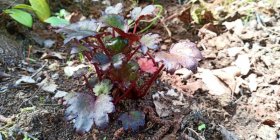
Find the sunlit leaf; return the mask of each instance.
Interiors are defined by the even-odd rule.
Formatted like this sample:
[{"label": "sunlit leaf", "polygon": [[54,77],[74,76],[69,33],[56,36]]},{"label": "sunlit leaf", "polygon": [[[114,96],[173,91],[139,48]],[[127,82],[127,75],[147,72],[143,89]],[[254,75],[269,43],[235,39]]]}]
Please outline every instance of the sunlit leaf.
[{"label": "sunlit leaf", "polygon": [[68,43],[70,40],[75,39],[79,40],[85,38],[85,37],[94,36],[101,26],[101,22],[100,24],[98,21],[91,19],[93,20],[85,20],[65,26],[60,29],[56,30],[56,32],[64,34],[65,36],[64,44]]},{"label": "sunlit leaf", "polygon": [[65,112],[66,119],[70,121],[71,120],[75,119],[74,124],[74,128],[75,128],[77,132],[82,133],[88,132],[94,124],[98,127],[104,127],[108,124],[109,120],[108,113],[112,113],[115,109],[114,104],[110,101],[112,101],[112,98],[108,95],[101,95],[97,97],[92,96],[94,95],[83,93],[69,93],[63,98],[68,106]]},{"label": "sunlit leaf", "polygon": [[31,28],[33,23],[32,17],[31,14],[28,13],[24,11],[17,9],[6,9],[8,10],[4,10],[4,12],[10,15],[13,19],[26,26]]},{"label": "sunlit leaf", "polygon": [[105,9],[105,14],[120,14],[122,12],[123,8],[123,7],[122,3],[119,3],[114,6],[110,6]]},{"label": "sunlit leaf", "polygon": [[111,89],[112,89],[113,86],[110,81],[111,80],[105,79],[95,85],[93,89],[93,93],[94,92],[96,96],[98,96],[103,95],[101,94],[107,95],[109,94]]},{"label": "sunlit leaf", "polygon": [[153,73],[157,71],[158,68],[156,67],[151,59],[144,58],[140,58],[139,60],[138,58],[138,63],[140,67],[141,70],[145,72],[153,74]]},{"label": "sunlit leaf", "polygon": [[134,132],[138,130],[139,128],[140,127],[145,125],[145,114],[143,112],[137,111],[131,111],[129,112],[123,113],[119,118],[118,120],[121,121],[122,125],[125,130],[130,130],[134,131]]},{"label": "sunlit leaf", "polygon": [[120,37],[116,37],[111,39],[106,42],[106,48],[108,48],[110,52],[113,52],[111,53],[115,54],[123,52],[124,48],[128,45],[128,40],[126,39],[124,39]]},{"label": "sunlit leaf", "polygon": [[197,70],[198,63],[196,59],[192,57],[186,56],[182,56],[168,53],[164,52],[159,52],[155,54],[155,61],[158,62],[162,61],[164,63],[165,67],[168,71],[173,72],[178,69],[183,67],[188,69],[194,72],[198,71]]},{"label": "sunlit leaf", "polygon": [[169,51],[170,53],[163,52],[159,52],[155,54],[155,59],[157,62],[161,61],[164,63],[167,70],[172,72],[182,67],[186,68],[194,72],[198,71],[197,70],[198,62],[199,61],[204,58],[203,57],[201,53],[198,49],[195,44],[189,41],[182,41],[173,45]]},{"label": "sunlit leaf", "polygon": [[188,56],[196,58],[198,60],[202,60],[203,57],[201,53],[194,43],[187,41],[184,41],[177,43],[171,47],[172,48],[168,51],[172,54],[174,54],[182,56]]},{"label": "sunlit leaf", "polygon": [[130,14],[132,19],[135,20],[136,20],[140,17],[142,16],[153,15],[156,8],[154,5],[149,5],[143,8],[143,9],[140,7],[136,7],[132,10]]},{"label": "sunlit leaf", "polygon": [[125,28],[125,22],[123,17],[119,15],[113,14],[107,14],[109,15],[105,15],[101,17],[101,21],[103,22],[108,26],[109,26],[121,29],[122,30],[126,29]]},{"label": "sunlit leaf", "polygon": [[158,49],[158,44],[161,40],[159,35],[158,34],[154,34],[148,33],[150,34],[147,34],[141,37],[140,41],[141,45],[141,49],[144,54],[147,54],[145,53],[149,50],[147,49],[154,49],[152,50]]},{"label": "sunlit leaf", "polygon": [[30,3],[32,8],[33,9],[35,13],[41,21],[44,21],[49,18],[51,14],[49,6],[47,2],[45,1],[47,0],[29,0]]},{"label": "sunlit leaf", "polygon": [[18,4],[14,6],[13,7],[13,8],[20,9],[24,9],[28,10],[33,11],[32,7],[30,5],[24,4]]},{"label": "sunlit leaf", "polygon": [[45,22],[51,24],[51,26],[56,27],[62,27],[66,25],[70,24],[70,22],[64,19],[56,17],[49,17],[49,18],[45,20]]}]

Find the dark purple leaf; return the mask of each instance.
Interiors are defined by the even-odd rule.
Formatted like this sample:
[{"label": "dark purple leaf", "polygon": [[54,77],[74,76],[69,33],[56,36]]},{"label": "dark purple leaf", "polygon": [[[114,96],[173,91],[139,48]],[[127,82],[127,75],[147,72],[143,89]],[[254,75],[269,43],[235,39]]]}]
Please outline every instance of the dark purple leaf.
[{"label": "dark purple leaf", "polygon": [[125,130],[130,130],[134,131],[134,132],[138,130],[140,126],[144,126],[145,124],[145,114],[143,112],[137,111],[131,111],[129,112],[123,113],[119,118],[118,120],[121,121],[122,125]]},{"label": "dark purple leaf", "polygon": [[92,96],[94,95],[83,93],[68,93],[64,98],[65,102],[68,106],[65,112],[66,119],[70,121],[71,120],[75,119],[74,124],[74,128],[75,128],[77,132],[82,133],[88,132],[91,128],[94,123],[97,127],[104,127],[108,124],[109,120],[108,113],[113,113],[115,108],[114,105],[111,101],[112,101],[112,98],[108,95],[101,95],[97,97]]},{"label": "dark purple leaf", "polygon": [[102,70],[107,70],[109,67],[111,63],[109,57],[106,55],[102,53],[96,53],[93,57],[92,62],[94,63],[98,63],[100,66]]},{"label": "dark purple leaf", "polygon": [[56,30],[56,32],[64,34],[65,36],[64,44],[68,43],[70,40],[75,39],[79,40],[84,38],[87,37],[95,35],[98,30],[102,25],[102,24],[97,21],[92,19],[93,20],[85,20],[65,26],[60,29]]}]

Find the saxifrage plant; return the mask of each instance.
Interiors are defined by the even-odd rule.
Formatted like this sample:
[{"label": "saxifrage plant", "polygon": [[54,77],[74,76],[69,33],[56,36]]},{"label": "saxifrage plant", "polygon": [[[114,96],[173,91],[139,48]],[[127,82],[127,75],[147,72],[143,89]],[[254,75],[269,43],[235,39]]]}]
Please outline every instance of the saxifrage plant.
[{"label": "saxifrage plant", "polygon": [[[168,52],[161,51],[159,45],[161,40],[159,35],[150,33],[144,34],[139,33],[137,29],[142,20],[153,22],[158,19],[158,17],[161,13],[160,6],[154,5],[149,5],[144,8],[136,7],[130,12],[130,19],[126,19],[120,15],[122,11],[120,3],[113,7],[108,7],[101,18],[97,20],[93,19],[82,21],[65,26],[56,30],[56,32],[61,33],[64,37],[64,43],[72,47],[71,54],[82,53],[92,66],[95,72],[90,72],[90,70],[84,67],[75,72],[75,77],[80,77],[84,79],[88,91],[78,92],[71,92],[63,97],[67,108],[65,113],[67,120],[71,120],[75,119],[74,124],[75,129],[81,133],[89,131],[93,125],[102,128],[109,124],[109,118],[108,114],[115,112],[115,106],[121,101],[127,99],[139,99],[145,96],[158,77],[161,71],[165,69],[169,72],[173,72],[177,69],[185,67],[195,72],[197,68],[198,61],[202,59],[202,55],[194,43],[187,41],[180,42],[172,46]],[[122,123],[125,130],[130,129],[134,131],[138,129],[139,126],[143,126],[145,122],[143,113],[136,111],[132,111],[122,115],[119,119]]]}]

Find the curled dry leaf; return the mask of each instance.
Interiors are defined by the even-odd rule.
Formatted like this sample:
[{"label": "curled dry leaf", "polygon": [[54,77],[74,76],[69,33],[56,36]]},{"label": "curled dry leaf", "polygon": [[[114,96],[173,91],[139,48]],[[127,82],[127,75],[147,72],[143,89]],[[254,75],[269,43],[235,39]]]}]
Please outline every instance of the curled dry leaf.
[{"label": "curled dry leaf", "polygon": [[65,112],[66,116],[66,119],[70,121],[70,120],[75,119],[74,126],[77,132],[81,133],[88,132],[91,128],[94,123],[97,127],[104,127],[108,124],[109,120],[109,118],[108,113],[112,113],[115,109],[114,104],[111,102],[113,98],[108,95],[101,95],[97,97],[92,96],[91,94],[81,93],[69,93],[63,98],[68,106]]},{"label": "curled dry leaf", "polygon": [[151,59],[144,58],[140,58],[139,60],[138,58],[138,63],[141,70],[145,72],[153,74],[155,72],[156,72],[158,68],[156,67]]}]

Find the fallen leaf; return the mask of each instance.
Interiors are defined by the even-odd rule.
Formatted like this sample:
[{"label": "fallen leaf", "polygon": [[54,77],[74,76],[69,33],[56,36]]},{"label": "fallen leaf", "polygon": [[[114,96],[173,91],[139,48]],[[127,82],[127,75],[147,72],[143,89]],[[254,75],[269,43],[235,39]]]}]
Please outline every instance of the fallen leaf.
[{"label": "fallen leaf", "polygon": [[236,58],[235,64],[240,70],[242,75],[244,75],[248,74],[248,73],[250,70],[250,63],[249,56],[245,54],[241,54],[243,55],[238,55],[237,60]]},{"label": "fallen leaf", "polygon": [[154,100],[153,102],[155,106],[156,110],[156,112],[159,116],[160,117],[166,117],[170,115],[172,113],[169,107],[165,104],[159,101]]},{"label": "fallen leaf", "polygon": [[219,124],[220,128],[219,129],[222,135],[223,139],[224,140],[239,140],[239,139],[234,133],[227,130],[224,126],[220,125]]},{"label": "fallen leaf", "polygon": [[248,77],[249,82],[248,83],[249,88],[251,92],[256,91],[258,86],[257,79],[257,75],[255,74],[250,74]]},{"label": "fallen leaf", "polygon": [[66,54],[65,53],[53,52],[45,52],[41,57],[40,59],[60,59],[61,60],[66,59]]},{"label": "fallen leaf", "polygon": [[55,84],[54,80],[48,77],[47,77],[39,83],[37,85],[43,90],[47,92],[54,93],[56,90],[58,86],[59,85]]},{"label": "fallen leaf", "polygon": [[215,76],[212,71],[211,71],[207,69],[203,70],[201,75],[202,79],[202,80],[206,86],[209,91],[209,93],[213,95],[217,95],[230,94],[231,92],[231,90],[225,85],[224,84],[224,83],[220,81],[220,79]]},{"label": "fallen leaf", "polygon": [[64,69],[64,72],[66,76],[70,77],[74,75],[76,71],[78,71],[80,69],[88,67],[87,65],[81,64],[76,66],[70,66],[72,65],[68,66],[67,65]]},{"label": "fallen leaf", "polygon": [[20,79],[15,82],[15,84],[16,86],[21,84],[22,82],[32,84],[36,83],[34,79],[32,77],[28,76],[22,76]]},{"label": "fallen leaf", "polygon": [[61,98],[67,95],[69,93],[67,92],[58,90],[55,95],[54,98]]},{"label": "fallen leaf", "polygon": [[10,75],[4,72],[0,71],[0,80],[10,77]]}]

